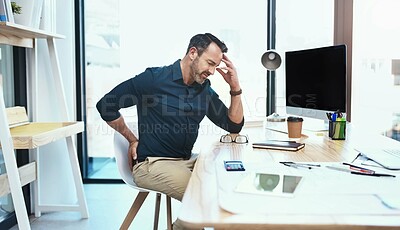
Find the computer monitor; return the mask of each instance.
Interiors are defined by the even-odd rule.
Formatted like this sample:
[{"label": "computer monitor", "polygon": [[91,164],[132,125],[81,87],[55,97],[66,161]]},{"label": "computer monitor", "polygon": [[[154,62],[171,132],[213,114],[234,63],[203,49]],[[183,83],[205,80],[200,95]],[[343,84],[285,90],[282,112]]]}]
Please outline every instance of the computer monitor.
[{"label": "computer monitor", "polygon": [[285,53],[286,83],[286,111],[288,115],[295,115],[305,117],[320,119],[327,121],[327,112],[334,112],[338,110],[344,114],[346,111],[346,45],[336,45],[332,46],[293,51],[289,51]]}]

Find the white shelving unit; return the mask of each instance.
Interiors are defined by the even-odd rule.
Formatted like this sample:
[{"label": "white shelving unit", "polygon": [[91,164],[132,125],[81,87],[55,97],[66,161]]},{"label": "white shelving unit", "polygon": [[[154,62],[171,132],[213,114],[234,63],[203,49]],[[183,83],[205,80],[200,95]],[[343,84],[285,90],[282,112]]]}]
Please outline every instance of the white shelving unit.
[{"label": "white shelving unit", "polygon": [[[60,35],[7,22],[0,22],[0,44],[4,44],[23,47],[32,49],[32,54],[28,56],[28,62],[33,66],[28,71],[29,93],[31,104],[31,116],[33,121],[35,121],[38,113],[36,106],[38,88],[37,86],[36,49],[37,39],[45,39],[47,43],[55,85],[65,122],[29,122],[25,109],[21,107],[5,108],[3,92],[3,87],[0,83],[0,141],[7,173],[0,175],[0,197],[11,192],[18,223],[20,229],[30,229],[30,225],[22,192],[22,186],[29,183],[33,182],[34,206],[35,215],[40,216],[41,212],[56,211],[76,211],[80,212],[82,218],[88,218],[88,212],[75,145],[72,136],[85,130],[83,122],[70,121],[68,114],[66,101],[55,43],[55,39],[64,38]],[[40,201],[40,194],[38,166],[47,162],[40,162],[38,147],[39,147],[64,138],[66,141],[77,197],[77,204],[65,205],[42,205]],[[19,168],[17,167],[14,149],[29,149],[30,151],[32,162]]]}]

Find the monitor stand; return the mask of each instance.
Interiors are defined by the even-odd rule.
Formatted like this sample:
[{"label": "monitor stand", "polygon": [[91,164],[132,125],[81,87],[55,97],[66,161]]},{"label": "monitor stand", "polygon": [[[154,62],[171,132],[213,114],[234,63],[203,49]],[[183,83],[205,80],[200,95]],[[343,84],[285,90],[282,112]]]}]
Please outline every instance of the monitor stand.
[{"label": "monitor stand", "polygon": [[328,131],[329,127],[329,123],[327,120],[323,120],[310,118],[304,118],[303,116],[304,121],[303,122],[302,128],[305,130],[316,132],[321,131]]}]

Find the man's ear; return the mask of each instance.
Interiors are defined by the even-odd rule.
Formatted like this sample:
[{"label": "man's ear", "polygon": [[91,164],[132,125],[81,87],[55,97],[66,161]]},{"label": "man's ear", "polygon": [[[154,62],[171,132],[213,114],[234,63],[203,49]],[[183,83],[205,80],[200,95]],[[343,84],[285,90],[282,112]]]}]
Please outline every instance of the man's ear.
[{"label": "man's ear", "polygon": [[192,46],[189,50],[189,56],[191,61],[193,61],[198,55],[197,48],[193,47]]}]

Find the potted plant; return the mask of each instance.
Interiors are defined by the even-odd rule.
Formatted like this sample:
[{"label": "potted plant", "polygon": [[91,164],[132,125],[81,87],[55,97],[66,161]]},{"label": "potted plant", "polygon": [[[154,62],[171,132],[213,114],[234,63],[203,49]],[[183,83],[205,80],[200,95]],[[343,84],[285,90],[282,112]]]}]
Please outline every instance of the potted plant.
[{"label": "potted plant", "polygon": [[12,10],[13,14],[21,14],[22,10],[22,7],[20,6],[15,2],[11,2]]},{"label": "potted plant", "polygon": [[20,14],[14,14],[15,23],[33,28],[39,28],[40,17],[43,4],[43,0],[10,0],[14,2],[15,2],[16,5],[20,6],[21,10]]}]

